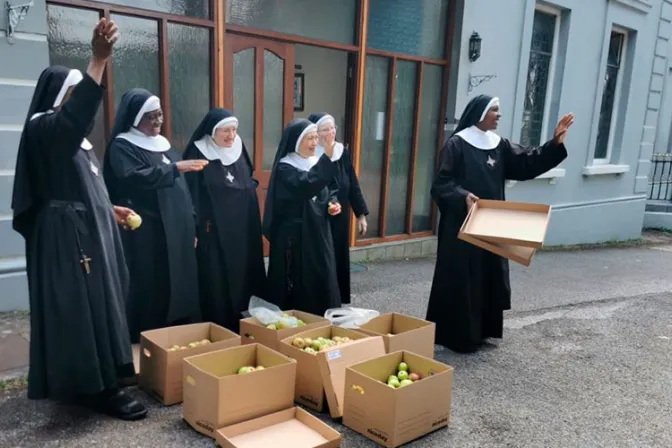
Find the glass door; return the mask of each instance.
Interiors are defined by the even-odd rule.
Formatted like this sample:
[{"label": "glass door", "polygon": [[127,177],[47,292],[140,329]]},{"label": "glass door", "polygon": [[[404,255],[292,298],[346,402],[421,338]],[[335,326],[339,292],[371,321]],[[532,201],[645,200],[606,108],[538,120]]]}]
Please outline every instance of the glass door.
[{"label": "glass door", "polygon": [[[266,39],[227,34],[225,40],[226,51],[225,62],[225,107],[231,110],[239,120],[239,133],[254,165],[256,178],[261,182],[258,193],[262,216],[274,157],[284,128],[292,119],[294,107],[293,95],[294,51],[293,45]],[[268,256],[268,243],[264,239],[264,253]]]}]

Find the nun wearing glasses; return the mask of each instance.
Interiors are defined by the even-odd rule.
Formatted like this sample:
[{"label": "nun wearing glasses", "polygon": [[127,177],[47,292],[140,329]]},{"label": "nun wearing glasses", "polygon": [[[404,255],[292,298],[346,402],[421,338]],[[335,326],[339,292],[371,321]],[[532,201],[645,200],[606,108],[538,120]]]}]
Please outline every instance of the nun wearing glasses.
[{"label": "nun wearing glasses", "polygon": [[206,115],[193,135],[183,156],[184,160],[208,160],[208,165],[200,172],[190,172],[185,175],[196,211],[197,217],[199,288],[201,309],[204,320],[214,322],[238,333],[242,312],[247,310],[250,297],[254,295],[261,298],[265,296],[266,271],[264,265],[260,210],[257,193],[258,181],[253,177],[254,168],[242,139],[237,133],[238,120],[229,110],[214,108]]},{"label": "nun wearing glasses", "polygon": [[142,223],[136,231],[124,233],[124,246],[130,277],[130,295],[127,307],[127,316],[132,343],[139,342],[141,332],[200,320],[200,311],[195,250],[196,238],[193,206],[183,173],[202,170],[207,164],[206,160],[184,161],[168,140],[160,134],[163,123],[163,113],[159,98],[144,89],[132,89],[124,94],[118,108],[115,123],[105,156],[104,179],[113,202],[133,209],[142,219]]},{"label": "nun wearing glasses", "polygon": [[336,166],[336,174],[333,179],[332,189],[337,192],[337,199],[342,208],[342,213],[330,217],[330,222],[335,254],[337,275],[342,304],[351,304],[350,273],[350,209],[354,214],[357,221],[357,230],[360,236],[365,236],[367,229],[367,222],[366,217],[369,213],[360,185],[351,160],[351,155],[342,143],[336,141],[336,133],[337,127],[333,116],[326,113],[318,113],[308,116],[309,120],[317,125],[318,144],[316,155],[324,154],[327,147],[332,151],[331,159]]}]

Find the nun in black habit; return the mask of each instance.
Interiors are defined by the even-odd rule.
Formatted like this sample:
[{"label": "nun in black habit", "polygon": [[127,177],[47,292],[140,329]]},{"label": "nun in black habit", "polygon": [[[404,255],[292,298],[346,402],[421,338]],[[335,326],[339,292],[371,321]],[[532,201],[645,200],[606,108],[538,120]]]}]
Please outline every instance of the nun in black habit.
[{"label": "nun in black habit", "polygon": [[113,201],[133,208],[142,218],[142,225],[135,231],[124,235],[124,247],[130,274],[130,296],[127,307],[128,322],[132,342],[138,342],[142,331],[200,321],[200,313],[195,246],[196,242],[194,210],[188,189],[182,173],[201,170],[208,161],[183,161],[180,155],[160,133],[163,122],[163,115],[159,98],[144,89],[132,89],[124,94],[118,109],[115,123],[105,156],[104,178]]},{"label": "nun in black habit", "polygon": [[431,193],[441,212],[438,236],[438,254],[426,319],[436,323],[436,342],[456,352],[467,353],[476,351],[487,338],[503,338],[503,311],[511,308],[508,260],[458,239],[457,235],[470,207],[479,199],[505,200],[505,180],[525,181],[534,178],[555,167],[567,157],[564,141],[568,129],[573,123],[573,114],[563,116],[556,127],[553,138],[541,146],[525,148],[495,134],[500,115],[498,98],[480,95],[469,102],[453,134],[442,149],[439,169],[432,186]]},{"label": "nun in black habit", "polygon": [[305,119],[296,119],[285,128],[274,161],[265,207],[263,227],[264,234],[270,243],[268,282],[268,300],[283,309],[295,309],[322,316],[327,309],[340,307],[340,295],[337,282],[333,242],[328,219],[330,214],[340,214],[340,206],[335,200],[336,192],[330,189],[329,185],[336,174],[336,166],[330,159],[333,155],[333,148],[325,148],[325,153],[318,157],[315,152],[318,138],[316,125]]},{"label": "nun in black habit", "polygon": [[335,141],[336,133],[335,119],[327,113],[311,114],[307,119],[316,124],[319,138],[316,152],[318,156],[324,153],[326,147],[330,147],[334,150],[331,159],[336,165],[336,173],[331,188],[337,192],[337,199],[344,212],[330,217],[330,221],[334,247],[338,282],[342,303],[347,304],[351,303],[350,283],[350,246],[349,242],[350,224],[350,208],[354,213],[357,219],[358,233],[363,236],[367,229],[366,217],[369,213],[352,162],[350,152],[339,142]]},{"label": "nun in black habit", "polygon": [[266,271],[264,266],[261,221],[257,192],[258,181],[253,178],[253,166],[241,138],[237,135],[238,119],[227,110],[214,108],[205,117],[193,135],[183,156],[184,160],[208,160],[208,165],[200,172],[192,172],[185,175],[196,211],[198,246],[196,252],[198,261],[200,302],[204,320],[214,322],[238,333],[242,312],[247,310],[250,297],[254,295],[261,298],[265,296]]},{"label": "nun in black habit", "polygon": [[118,224],[123,223],[133,211],[112,205],[100,175],[100,165],[86,137],[91,130],[105,90],[99,85],[117,35],[115,23],[102,18],[95,27],[92,43],[93,55],[86,74],[59,66],[48,67],[39,77],[28,112],[19,146],[12,199],[13,228],[24,237],[31,313],[30,363],[28,379],[28,398],[33,399],[51,399],[80,402],[117,418],[129,420],[141,418],[148,414],[145,407],[119,390],[119,379],[133,377],[135,373],[124,309],[128,286],[128,278]]}]

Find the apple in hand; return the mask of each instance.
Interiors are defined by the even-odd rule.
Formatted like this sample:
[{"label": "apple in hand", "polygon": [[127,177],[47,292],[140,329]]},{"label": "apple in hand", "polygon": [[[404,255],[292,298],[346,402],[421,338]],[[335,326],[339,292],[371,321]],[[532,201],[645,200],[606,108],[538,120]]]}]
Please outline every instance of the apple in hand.
[{"label": "apple in hand", "polygon": [[133,213],[128,216],[126,222],[127,220],[127,224],[130,228],[135,230],[135,229],[139,228],[142,223],[142,218],[137,214]]},{"label": "apple in hand", "polygon": [[330,204],[329,202],[328,213],[333,216],[334,216],[339,214],[341,210],[341,205],[335,202],[331,202]]}]

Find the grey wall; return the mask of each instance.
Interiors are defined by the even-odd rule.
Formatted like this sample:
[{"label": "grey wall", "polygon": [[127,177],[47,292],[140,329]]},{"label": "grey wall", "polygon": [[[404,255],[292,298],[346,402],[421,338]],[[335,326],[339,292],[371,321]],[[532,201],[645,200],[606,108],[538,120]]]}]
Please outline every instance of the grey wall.
[{"label": "grey wall", "polygon": [[[29,11],[25,19],[20,22],[15,33],[13,45],[8,43],[6,26],[7,14],[4,0],[0,12],[0,311],[20,309],[27,309],[28,304],[23,239],[11,229],[11,197],[17,148],[22,128],[37,79],[40,73],[48,64],[48,55],[46,15],[44,0],[34,0],[34,5]],[[28,3],[23,0],[12,0],[12,4]]]},{"label": "grey wall", "polygon": [[[666,58],[671,30],[672,0],[555,0],[544,4],[562,10],[559,45],[554,55],[556,61],[549,121],[546,125],[549,137],[561,114],[573,112],[577,119],[566,141],[570,155],[557,169],[530,182],[509,184],[507,199],[552,204],[554,209],[546,241],[548,245],[582,243],[635,238],[641,234],[649,167],[658,126],[663,84],[667,62]],[[458,116],[470,98],[467,91],[469,73],[476,75],[497,74],[496,78],[477,87],[471,94],[487,93],[500,97],[502,114],[499,134],[518,142],[520,136],[535,0],[509,0],[502,2],[487,0],[468,0],[465,7],[461,38],[455,111]],[[608,166],[596,169],[593,160],[611,25],[627,29],[629,33],[626,59],[621,73],[624,78],[612,159]],[[472,64],[468,59],[468,40],[474,30],[483,37],[481,58]]]}]

